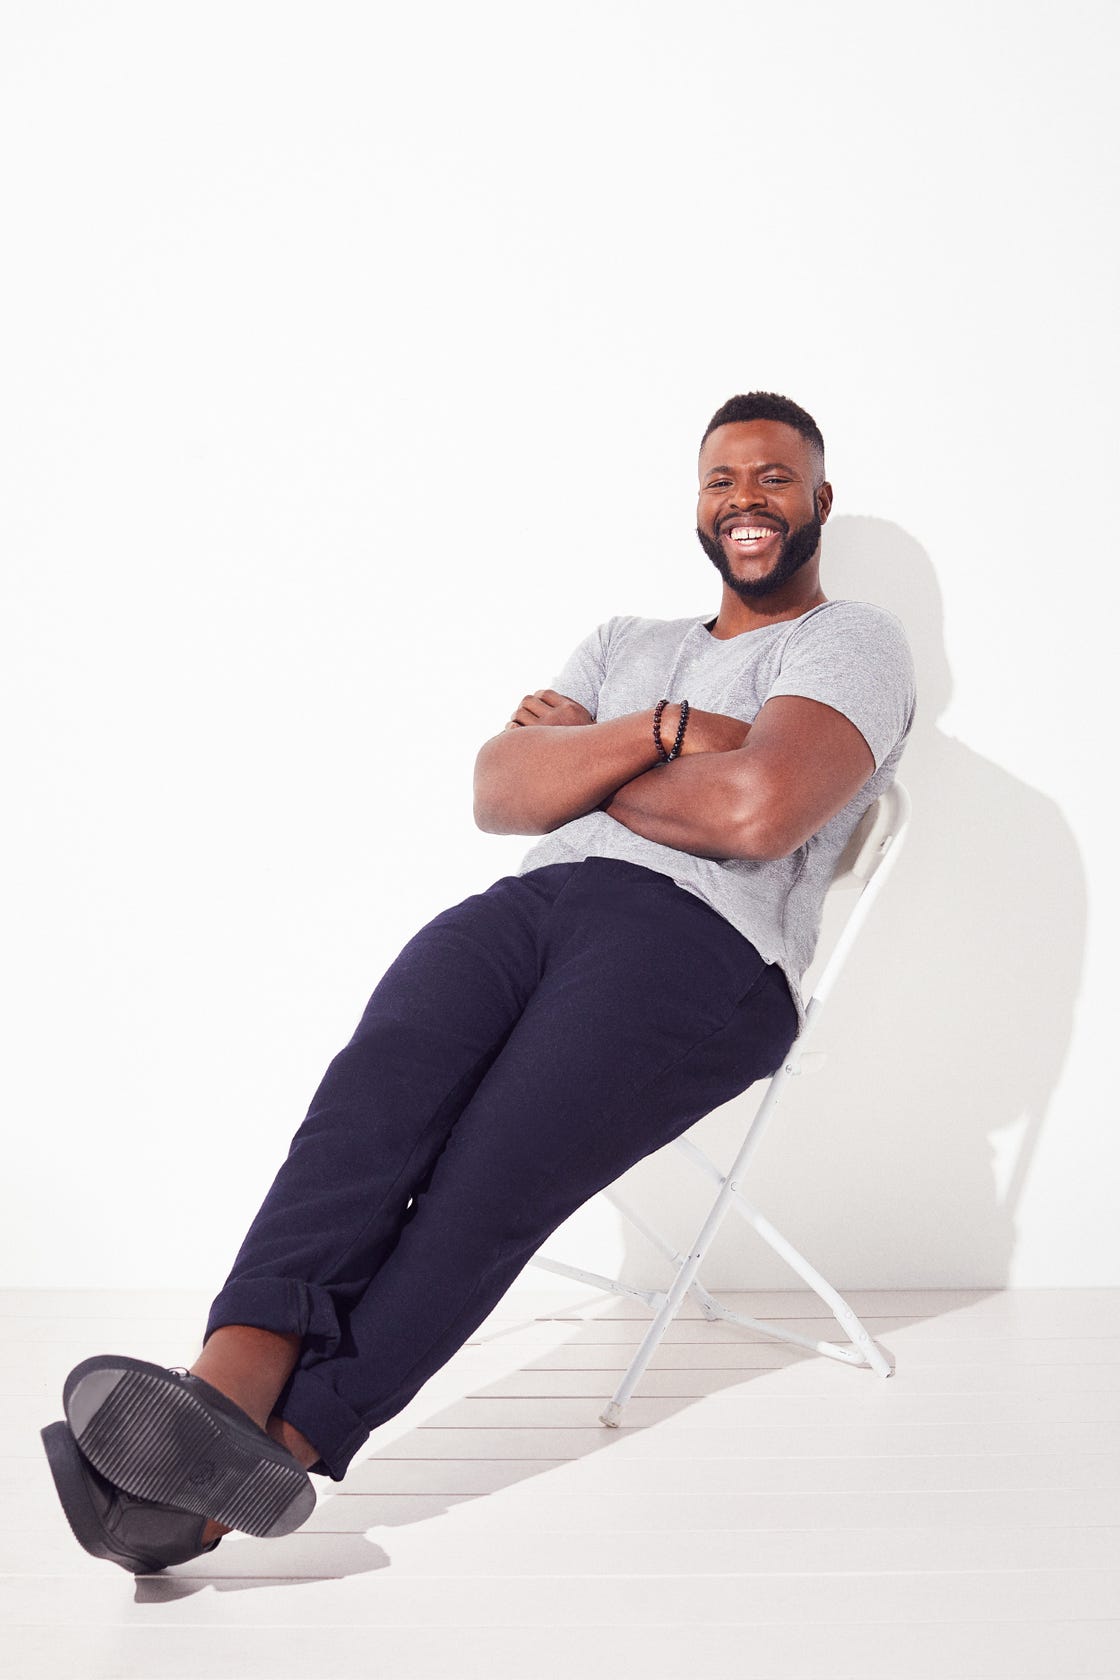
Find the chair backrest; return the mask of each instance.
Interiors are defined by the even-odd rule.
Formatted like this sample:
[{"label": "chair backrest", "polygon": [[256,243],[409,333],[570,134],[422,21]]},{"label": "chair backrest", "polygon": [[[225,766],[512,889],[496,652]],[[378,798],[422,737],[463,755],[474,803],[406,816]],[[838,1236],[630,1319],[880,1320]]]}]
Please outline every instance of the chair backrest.
[{"label": "chair backrest", "polygon": [[896,781],[870,805],[857,825],[834,871],[831,887],[843,887],[869,881],[879,867],[891,846],[899,838],[909,820],[911,809],[910,798],[904,786]]},{"label": "chair backrest", "polygon": [[847,915],[841,931],[806,1004],[806,1022],[799,1037],[803,1043],[808,1025],[828,996],[856,940],[874,900],[885,881],[896,858],[911,815],[911,801],[904,785],[896,780],[864,813],[837,863],[827,897],[838,897],[841,889],[858,888],[858,894]]}]

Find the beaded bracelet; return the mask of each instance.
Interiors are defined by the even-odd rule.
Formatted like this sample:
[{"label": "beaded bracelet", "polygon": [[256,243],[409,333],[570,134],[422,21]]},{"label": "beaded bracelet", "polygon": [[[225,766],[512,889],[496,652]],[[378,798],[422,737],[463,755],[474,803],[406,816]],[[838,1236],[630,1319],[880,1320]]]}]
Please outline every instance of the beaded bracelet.
[{"label": "beaded bracelet", "polygon": [[653,729],[653,737],[660,762],[668,763],[680,756],[682,746],[689,715],[689,702],[682,699],[679,723],[672,749],[666,754],[661,735],[661,718],[665,707],[668,703],[667,699],[661,699],[654,708]]}]

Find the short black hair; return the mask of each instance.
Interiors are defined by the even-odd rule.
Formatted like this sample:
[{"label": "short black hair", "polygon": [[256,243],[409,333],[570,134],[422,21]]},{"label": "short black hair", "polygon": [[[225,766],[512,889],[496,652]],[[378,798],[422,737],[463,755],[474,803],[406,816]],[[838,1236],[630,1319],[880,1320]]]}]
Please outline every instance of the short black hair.
[{"label": "short black hair", "polygon": [[701,449],[708,435],[716,428],[724,425],[762,419],[779,422],[790,426],[806,439],[819,455],[821,472],[823,478],[825,448],[823,436],[815,421],[809,413],[784,395],[768,392],[753,392],[733,396],[718,409],[709,422],[701,440]]}]

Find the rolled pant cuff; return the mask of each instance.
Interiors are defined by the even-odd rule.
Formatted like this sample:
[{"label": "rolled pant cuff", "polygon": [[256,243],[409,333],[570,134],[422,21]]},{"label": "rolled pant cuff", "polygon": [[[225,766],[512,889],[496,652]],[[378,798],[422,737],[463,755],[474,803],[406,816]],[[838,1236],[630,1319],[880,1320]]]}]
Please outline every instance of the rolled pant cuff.
[{"label": "rolled pant cuff", "polygon": [[319,1462],[312,1469],[327,1474],[335,1481],[342,1480],[354,1455],[368,1439],[370,1428],[331,1388],[316,1379],[313,1369],[296,1368],[278,1399],[274,1409],[277,1415],[300,1431],[319,1452]]},{"label": "rolled pant cuff", "polygon": [[297,1279],[262,1278],[234,1280],[227,1283],[212,1302],[203,1339],[204,1343],[216,1329],[233,1324],[242,1324],[282,1334],[298,1334],[315,1352],[325,1356],[334,1352],[341,1340],[341,1329],[336,1309],[329,1291],[323,1287]]}]

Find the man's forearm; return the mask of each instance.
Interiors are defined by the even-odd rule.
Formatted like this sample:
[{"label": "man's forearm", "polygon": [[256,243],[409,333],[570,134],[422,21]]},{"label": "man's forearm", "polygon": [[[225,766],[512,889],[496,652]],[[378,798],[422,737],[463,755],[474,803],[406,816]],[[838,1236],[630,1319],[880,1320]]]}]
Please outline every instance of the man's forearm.
[{"label": "man's forearm", "polygon": [[706,858],[768,861],[791,856],[848,805],[874,774],[877,760],[865,737],[843,713],[823,702],[796,695],[770,697],[754,721],[742,746],[688,756],[630,780],[605,806],[608,815],[649,840]]},{"label": "man's forearm", "polygon": [[698,856],[716,859],[765,857],[769,853],[750,821],[751,802],[744,785],[742,752],[705,752],[657,767],[626,782],[605,806],[606,814],[646,839]]},{"label": "man's forearm", "polygon": [[490,833],[544,834],[599,807],[624,784],[659,763],[652,735],[653,708],[597,725],[508,728],[482,745],[475,767],[475,819],[479,827]]}]

